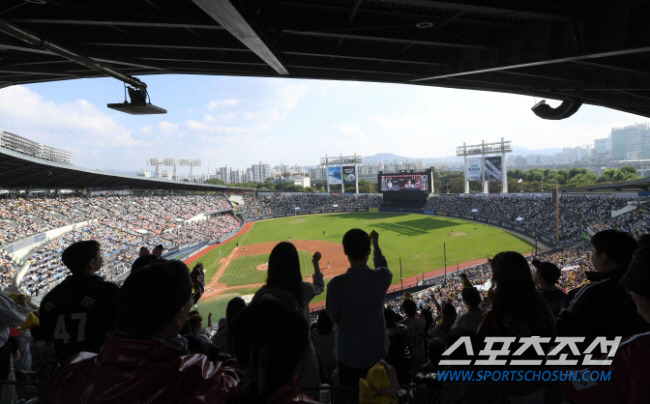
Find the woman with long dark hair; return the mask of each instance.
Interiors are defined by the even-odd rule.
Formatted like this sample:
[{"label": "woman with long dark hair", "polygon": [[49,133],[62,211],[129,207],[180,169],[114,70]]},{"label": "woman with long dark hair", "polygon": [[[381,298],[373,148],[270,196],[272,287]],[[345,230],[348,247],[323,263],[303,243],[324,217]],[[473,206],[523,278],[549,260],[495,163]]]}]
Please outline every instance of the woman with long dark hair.
[{"label": "woman with long dark hair", "polygon": [[[488,309],[477,331],[479,338],[492,337],[529,337],[533,336],[548,337],[554,337],[556,333],[555,320],[550,309],[544,299],[537,291],[533,280],[531,268],[525,258],[520,253],[509,251],[499,253],[491,260],[492,274],[491,286],[488,292]],[[483,395],[494,394],[495,402],[506,399],[509,403],[520,403],[543,402],[546,385],[542,382],[513,383],[502,382],[484,386],[487,390],[482,392]],[[526,352],[515,359],[539,359],[537,352]]]},{"label": "woman with long dark hair", "polygon": [[[323,292],[324,288],[323,275],[320,270],[319,265],[321,254],[317,252],[313,254],[312,261],[314,270],[313,283],[303,282],[301,273],[299,256],[296,248],[291,242],[280,242],[272,249],[268,262],[267,283],[255,294],[254,301],[270,289],[278,289],[286,291],[291,294],[302,311],[303,316],[309,325],[309,302],[317,295]],[[317,355],[313,345],[310,340],[306,348],[302,361],[302,372],[300,380],[300,387],[306,394],[315,399],[319,399],[320,376]]]},{"label": "woman with long dark hair", "polygon": [[488,292],[488,299],[489,307],[486,315],[478,330],[479,336],[517,336],[521,337],[534,335],[543,336],[555,336],[555,322],[550,309],[541,295],[537,292],[529,264],[523,256],[517,252],[507,251],[499,253],[490,261],[492,268],[492,277],[491,286]]},{"label": "woman with long dark hair", "polygon": [[314,253],[312,257],[312,261],[314,269],[314,273],[312,277],[313,283],[303,282],[300,268],[300,264],[298,252],[295,246],[289,242],[280,242],[272,249],[268,262],[268,266],[267,281],[265,287],[270,287],[282,289],[288,291],[295,298],[297,303],[302,307],[305,319],[309,321],[309,302],[317,295],[323,292],[324,288],[324,284],[323,275],[319,267],[319,262],[322,255],[318,252]]}]

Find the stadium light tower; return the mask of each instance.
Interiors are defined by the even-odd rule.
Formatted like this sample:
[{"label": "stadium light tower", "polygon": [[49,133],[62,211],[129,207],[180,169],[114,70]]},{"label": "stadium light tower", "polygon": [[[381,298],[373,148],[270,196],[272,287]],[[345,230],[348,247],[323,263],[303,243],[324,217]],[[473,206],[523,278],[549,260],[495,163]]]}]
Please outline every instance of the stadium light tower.
[{"label": "stadium light tower", "polygon": [[195,166],[200,167],[201,165],[201,160],[199,159],[180,159],[179,162],[180,166],[189,166],[189,177],[193,179],[193,167]]},{"label": "stadium light tower", "polygon": [[155,175],[154,173],[155,178],[159,178],[160,176],[159,170],[159,166],[163,164],[162,163],[160,159],[156,158],[149,158],[147,161],[147,166],[151,166],[155,167]]},{"label": "stadium light tower", "polygon": [[169,166],[173,167],[173,171],[172,180],[176,181],[177,179],[177,163],[178,163],[177,159],[169,158],[165,158],[164,157],[162,166]]}]

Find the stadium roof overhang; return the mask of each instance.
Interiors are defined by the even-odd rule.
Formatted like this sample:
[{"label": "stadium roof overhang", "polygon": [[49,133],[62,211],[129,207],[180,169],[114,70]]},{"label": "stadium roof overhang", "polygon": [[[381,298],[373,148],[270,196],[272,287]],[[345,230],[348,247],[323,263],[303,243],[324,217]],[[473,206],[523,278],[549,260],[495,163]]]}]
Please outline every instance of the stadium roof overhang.
[{"label": "stadium roof overhang", "polygon": [[71,189],[76,190],[89,188],[110,189],[158,189],[191,191],[212,192],[245,191],[252,192],[251,188],[240,188],[185,182],[180,182],[108,173],[97,170],[86,169],[64,164],[52,162],[29,156],[6,149],[0,147],[0,188],[5,189]]},{"label": "stadium roof overhang", "polygon": [[[91,69],[52,51],[61,48],[114,72],[130,76],[157,74],[196,74],[283,77],[387,82],[502,92],[584,102],[650,117],[650,4],[637,0],[488,1],[482,0],[446,1],[422,0],[151,0],[140,1],[5,0],[0,7],[0,88],[16,84],[106,76],[106,70]],[[31,44],[8,33],[14,28],[33,38]]]}]

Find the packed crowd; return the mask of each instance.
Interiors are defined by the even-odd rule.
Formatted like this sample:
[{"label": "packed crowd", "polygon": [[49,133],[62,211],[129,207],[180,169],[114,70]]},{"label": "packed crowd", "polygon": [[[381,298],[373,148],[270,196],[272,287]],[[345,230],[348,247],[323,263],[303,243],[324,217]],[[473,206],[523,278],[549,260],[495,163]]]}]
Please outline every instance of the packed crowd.
[{"label": "packed crowd", "polygon": [[[519,196],[515,197],[496,196],[484,197],[472,197],[442,194],[438,196],[430,198],[426,205],[426,209],[449,213],[454,213],[494,219],[523,226],[552,238],[556,236],[556,208],[554,200],[550,197]],[[639,202],[639,198],[566,196],[559,198],[560,226],[560,239],[567,245],[574,243],[580,239],[581,234],[587,231],[587,227],[593,224],[601,224],[601,228],[625,228],[644,219],[647,224],[649,218],[649,210],[644,209],[620,216],[614,220],[610,219],[611,213],[624,207],[630,202]],[[633,234],[643,234],[645,229],[634,229]]]},{"label": "packed crowd", "polygon": [[108,261],[99,274],[110,280],[116,280],[128,271],[133,260],[133,251],[137,251],[143,244],[152,247],[158,244],[163,244],[167,249],[176,247],[180,245],[209,240],[218,240],[223,236],[231,233],[240,227],[240,222],[228,213],[215,216],[183,225],[162,222],[163,226],[177,225],[171,231],[160,232],[158,237],[153,238],[129,230],[128,226],[115,219],[100,220],[94,224],[78,228],[41,246],[28,259],[30,265],[28,271],[22,279],[20,286],[33,296],[38,296],[42,291],[46,291],[61,281],[66,273],[65,267],[61,261],[60,256],[65,246],[81,240],[93,239],[106,246],[104,252]]},{"label": "packed crowd", "polygon": [[[113,234],[103,234],[105,244],[87,240],[99,227],[80,228],[59,242],[57,251],[40,250],[32,263],[38,276],[51,273],[66,279],[48,292],[41,303],[40,326],[28,316],[24,297],[11,295],[15,302],[9,324],[31,331],[37,341],[51,341],[60,368],[35,377],[51,376],[39,394],[42,402],[69,402],[83,395],[91,402],[101,402],[104,396],[126,402],[155,397],[151,402],[171,402],[209,397],[216,401],[237,403],[396,402],[528,402],[532,403],[589,402],[595,397],[622,398],[622,402],[636,402],[650,393],[646,388],[634,389],[625,386],[646,379],[645,370],[619,377],[629,366],[646,361],[644,350],[650,343],[650,334],[637,334],[650,330],[650,315],[638,299],[646,299],[650,307],[650,275],[646,270],[650,262],[650,234],[636,240],[627,234],[609,229],[593,235],[590,246],[548,252],[527,259],[515,252],[500,252],[487,262],[437,279],[433,287],[386,302],[385,297],[393,276],[379,247],[380,234],[352,228],[343,238],[343,247],[351,269],[329,281],[325,307],[314,324],[309,323],[308,306],[313,297],[325,291],[319,252],[313,253],[313,283],[303,281],[297,249],[289,242],[278,243],[269,255],[267,281],[248,304],[238,297],[231,300],[214,333],[210,314],[206,328],[199,313],[189,311],[205,291],[205,276],[201,263],[191,271],[182,262],[161,260],[159,252],[140,251],[140,258],[133,261],[137,249],[120,245]],[[585,334],[585,347],[596,338],[630,337],[630,343],[621,344],[610,368],[614,370],[612,383],[595,382],[586,389],[573,389],[570,383],[547,382],[505,383],[450,383],[436,378],[436,371],[454,369],[438,361],[461,337],[474,345],[488,337],[572,336]],[[131,272],[121,288],[97,276],[122,253],[131,264],[123,267]],[[65,269],[53,271],[41,258],[59,259]],[[28,350],[33,336],[12,330],[12,338],[23,336]],[[15,366],[24,378],[37,364]],[[1,357],[13,351],[0,349],[0,372],[4,366]],[[546,356],[554,347],[541,343]],[[72,325],[59,319],[71,316]],[[364,350],[358,349],[358,341],[364,341]],[[371,256],[375,270],[367,265]],[[33,361],[45,360],[39,353]]]},{"label": "packed crowd", "polygon": [[[132,261],[132,252],[142,245],[164,244],[167,249],[187,244],[212,240],[219,240],[236,232],[242,224],[232,214],[232,206],[225,197],[218,195],[101,196],[89,197],[74,195],[60,196],[5,196],[0,204],[0,246],[60,227],[83,222],[88,222],[39,247],[26,258],[30,270],[22,277],[21,286],[31,295],[36,296],[52,287],[62,280],[66,272],[60,258],[61,253],[66,246],[83,239],[94,238],[106,247],[107,262],[100,274],[108,279],[116,279],[127,271]],[[12,279],[20,263],[14,262],[8,255],[3,257],[0,272],[0,282],[5,286],[12,284]],[[188,220],[202,214],[206,215],[196,220]]]},{"label": "packed crowd", "polygon": [[328,211],[332,210],[339,211],[346,209],[365,208],[378,208],[381,204],[382,198],[382,194],[369,194],[349,195],[313,193],[297,193],[291,194],[287,193],[267,194],[261,194],[254,195],[248,193],[244,195],[244,206],[240,207],[246,218],[250,219],[258,217],[267,217],[300,214],[304,212],[324,210],[322,211]]},{"label": "packed crowd", "polygon": [[148,229],[159,234],[164,230],[174,226],[175,222],[187,220],[202,213],[213,213],[233,209],[227,199],[219,195],[172,195],[150,196],[127,195],[119,196],[99,196],[89,197],[73,195],[60,196],[23,196],[5,195],[0,201],[0,246],[8,244],[46,231],[87,220],[112,218],[117,223],[115,227],[126,226],[135,229]]},{"label": "packed crowd", "polygon": [[[488,262],[453,272],[447,278],[440,276],[435,279],[432,286],[411,295],[419,310],[435,310],[436,303],[449,303],[454,306],[458,314],[465,312],[467,308],[462,301],[461,292],[464,286],[464,276],[468,279],[470,283],[478,289],[484,302],[487,297],[487,292],[491,285],[492,270]],[[551,262],[558,266],[561,270],[561,275],[556,284],[563,292],[567,293],[583,285],[588,281],[584,272],[593,271],[593,267],[590,261],[590,249],[586,247],[576,247],[567,249],[544,252],[534,257],[525,258],[533,271],[532,263],[534,259]],[[405,314],[401,308],[402,296],[386,301],[387,306],[394,310],[397,314],[404,316]]]}]

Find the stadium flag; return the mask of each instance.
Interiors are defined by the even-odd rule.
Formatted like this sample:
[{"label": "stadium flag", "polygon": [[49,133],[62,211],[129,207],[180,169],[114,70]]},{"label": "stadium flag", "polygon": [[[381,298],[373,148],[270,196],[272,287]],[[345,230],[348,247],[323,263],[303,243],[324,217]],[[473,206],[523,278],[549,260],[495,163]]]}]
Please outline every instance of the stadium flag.
[{"label": "stadium flag", "polygon": [[485,179],[488,181],[495,181],[497,182],[502,181],[502,171],[501,173],[502,163],[500,155],[499,157],[485,157]]},{"label": "stadium flag", "polygon": [[468,159],[466,168],[467,172],[467,180],[472,181],[481,181],[481,159]]},{"label": "stadium flag", "polygon": [[331,166],[333,167],[328,167],[328,183],[331,185],[338,185],[342,184],[342,178],[341,167],[339,166]]},{"label": "stadium flag", "polygon": [[343,166],[343,179],[345,184],[355,184],[356,182],[356,170],[355,166]]}]

